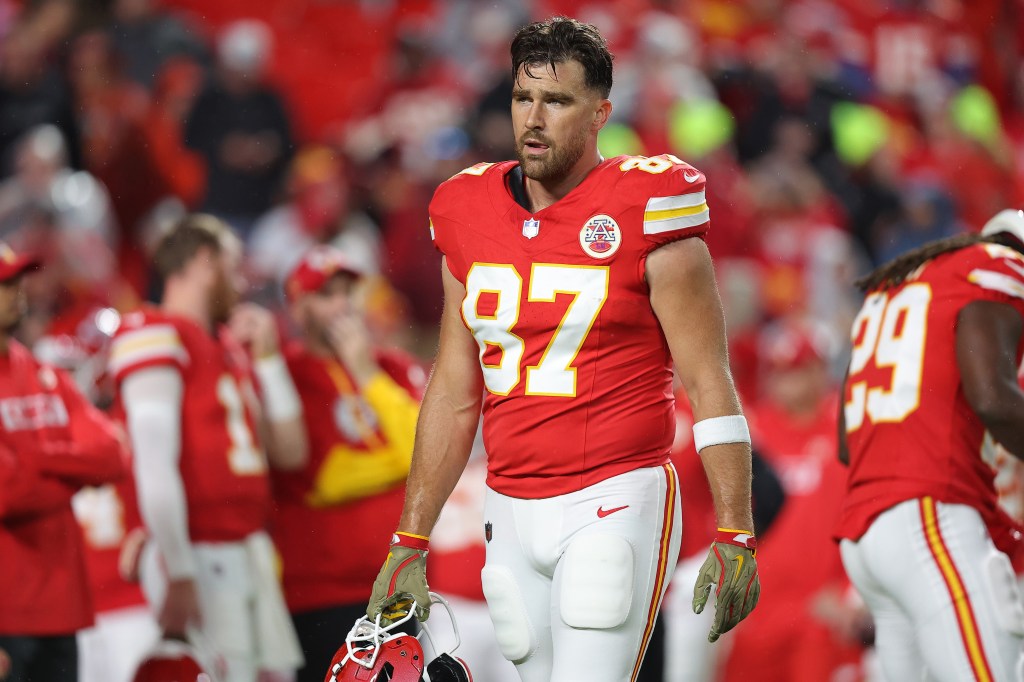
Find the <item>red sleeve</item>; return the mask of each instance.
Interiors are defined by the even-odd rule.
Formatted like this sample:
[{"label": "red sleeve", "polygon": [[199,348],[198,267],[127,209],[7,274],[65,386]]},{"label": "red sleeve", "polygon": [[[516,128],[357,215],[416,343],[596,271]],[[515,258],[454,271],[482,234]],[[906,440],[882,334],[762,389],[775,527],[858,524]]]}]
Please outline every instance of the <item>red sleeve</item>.
[{"label": "red sleeve", "polygon": [[964,271],[965,280],[971,291],[972,298],[1005,303],[1011,305],[1024,315],[1024,257],[1014,249],[994,244],[978,246],[976,254],[972,254]]},{"label": "red sleeve", "polygon": [[408,392],[412,397],[418,401],[422,399],[426,381],[426,372],[422,366],[405,354],[393,351],[378,353],[377,361],[382,370],[396,383]]},{"label": "red sleeve", "polygon": [[144,321],[135,323],[131,315],[126,317],[126,322],[118,331],[112,343],[108,368],[111,375],[118,384],[130,373],[147,367],[168,365],[182,370],[189,364],[189,356],[176,327],[168,321]]},{"label": "red sleeve", "polygon": [[8,447],[0,444],[0,518],[8,518],[39,515],[69,507],[71,498],[75,491],[75,487],[56,479],[44,476],[27,461],[20,458]]},{"label": "red sleeve", "polygon": [[60,394],[68,411],[70,436],[65,442],[49,441],[43,443],[38,465],[42,473],[59,478],[70,484],[83,485],[98,485],[119,480],[125,474],[125,463],[128,458],[126,449],[113,422],[84,398],[65,373],[59,371],[58,376]]},{"label": "red sleeve", "polygon": [[669,155],[637,160],[639,166],[631,171],[639,177],[650,178],[650,182],[643,183],[643,196],[637,199],[646,202],[643,223],[643,235],[651,250],[668,243],[686,238],[703,236],[710,227],[709,211],[705,194],[706,178],[701,172]]}]

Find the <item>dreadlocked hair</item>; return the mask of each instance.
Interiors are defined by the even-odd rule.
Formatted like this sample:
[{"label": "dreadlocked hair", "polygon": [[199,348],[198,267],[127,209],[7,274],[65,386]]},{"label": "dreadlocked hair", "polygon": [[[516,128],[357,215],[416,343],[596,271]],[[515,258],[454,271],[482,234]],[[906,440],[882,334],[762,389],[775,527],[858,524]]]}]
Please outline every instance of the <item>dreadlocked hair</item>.
[{"label": "dreadlocked hair", "polygon": [[977,244],[988,243],[1006,246],[1024,253],[1024,245],[1010,235],[1003,233],[984,236],[978,233],[967,233],[927,243],[898,257],[879,267],[867,275],[855,281],[855,285],[864,292],[879,289],[890,289],[901,284],[924,264],[941,255]]}]

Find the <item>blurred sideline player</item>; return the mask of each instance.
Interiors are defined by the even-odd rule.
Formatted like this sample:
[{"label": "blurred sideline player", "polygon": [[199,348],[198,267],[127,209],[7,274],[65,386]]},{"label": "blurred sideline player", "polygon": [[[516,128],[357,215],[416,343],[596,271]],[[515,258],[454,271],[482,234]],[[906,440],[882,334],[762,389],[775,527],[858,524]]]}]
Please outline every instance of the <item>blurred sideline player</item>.
[{"label": "blurred sideline player", "polygon": [[93,612],[80,532],[72,511],[72,495],[83,486],[113,482],[125,474],[125,454],[112,423],[84,398],[67,375],[37,361],[27,349],[11,338],[27,307],[21,276],[39,266],[35,261],[17,254],[0,242],[0,596],[0,668],[9,668],[4,679],[14,682],[55,682],[77,678],[78,659],[75,632],[93,623]]},{"label": "blurred sideline player", "polygon": [[[72,507],[83,534],[86,560],[95,613],[95,624],[77,634],[79,654],[79,682],[129,682],[142,659],[160,638],[160,631],[138,583],[137,575],[130,581],[124,577],[125,572],[134,570],[135,566],[122,566],[122,549],[127,560],[136,555],[144,536],[131,475],[113,484],[83,488],[72,498]],[[82,310],[71,309],[52,322],[46,333],[32,348],[36,357],[67,371],[74,379],[82,393],[101,409],[112,407],[112,387],[104,375],[109,354],[109,342],[121,318],[114,309],[93,307]],[[118,424],[119,435],[125,438],[122,425]]]},{"label": "blurred sideline player", "polygon": [[[495,682],[516,682],[519,678],[513,665],[502,656],[488,612],[480,578],[485,559],[488,530],[483,516],[486,492],[486,462],[482,444],[478,437],[473,453],[461,478],[445,504],[431,537],[430,548],[430,587],[444,596],[452,608],[461,639],[456,655],[466,661],[475,678]],[[431,633],[442,648],[455,640],[447,619],[441,618],[439,623],[431,622]]]},{"label": "blurred sideline player", "polygon": [[[215,652],[226,673],[223,682],[253,682],[261,670],[287,672],[301,665],[301,653],[280,591],[271,542],[265,531],[271,507],[267,455],[280,468],[301,466],[307,454],[300,402],[277,345],[276,329],[270,313],[251,306],[236,306],[241,284],[237,279],[242,246],[222,222],[207,215],[193,215],[186,217],[162,238],[154,254],[154,266],[164,286],[160,308],[145,308],[125,315],[113,342],[109,365],[132,444],[135,477],[142,516],[152,540],[143,552],[140,571],[144,588],[165,636],[202,638],[201,644]],[[254,367],[242,345],[246,343],[255,359]],[[264,402],[261,406],[255,387],[257,378]]]},{"label": "blurred sideline player", "polygon": [[430,533],[444,504],[466,466],[481,409],[489,469],[485,519],[493,528],[481,579],[501,650],[527,682],[565,678],[620,682],[636,678],[678,555],[680,523],[676,473],[669,460],[674,428],[671,361],[674,356],[698,420],[695,430],[715,499],[719,530],[695,590],[693,609],[701,611],[714,587],[717,607],[710,639],[732,628],[753,609],[759,593],[751,516],[749,435],[729,372],[722,311],[709,254],[701,237],[709,226],[703,174],[673,156],[600,158],[595,139],[611,113],[612,57],[595,27],[557,17],[521,28],[510,46],[515,80],[511,108],[519,161],[471,166],[437,188],[430,208],[432,238],[445,257],[442,272],[446,299],[438,356],[422,407],[403,515],[368,606],[369,617],[400,612],[411,594],[425,619],[428,604],[425,561]]},{"label": "blurred sideline player", "polygon": [[847,641],[818,617],[815,607],[822,591],[842,593],[848,585],[831,532],[837,520],[847,473],[834,457],[836,451],[838,391],[828,369],[828,339],[810,324],[797,320],[782,320],[766,328],[759,342],[762,374],[758,399],[750,410],[752,435],[758,451],[778,474],[787,500],[770,531],[761,536],[759,569],[765,595],[749,622],[732,636],[732,647],[724,664],[722,678],[726,682],[756,679],[766,682],[816,682],[857,675],[862,652],[859,641]]},{"label": "blurred sideline player", "polygon": [[[673,445],[672,460],[679,473],[683,526],[678,566],[665,598],[662,614],[656,627],[655,638],[661,628],[663,639],[661,647],[664,659],[662,674],[664,682],[710,682],[716,679],[720,663],[729,650],[712,646],[706,634],[713,621],[710,610],[695,616],[691,611],[692,586],[705,559],[708,546],[714,542],[715,513],[712,495],[692,435],[693,417],[688,398],[680,388],[676,391],[676,437]],[[785,504],[785,495],[777,475],[758,453],[756,447],[752,451],[752,494],[755,532],[761,537],[769,530]],[[649,655],[641,672],[641,680],[646,680],[647,671],[656,672]],[[723,638],[728,648],[734,638],[733,634]]]},{"label": "blurred sideline player", "polygon": [[400,516],[425,372],[400,353],[375,349],[362,314],[356,289],[361,275],[336,248],[321,245],[306,252],[284,282],[292,316],[303,338],[285,348],[286,361],[301,399],[310,455],[302,469],[273,471],[275,506],[272,529],[283,563],[283,589],[307,662],[298,675],[298,682],[321,682],[342,636],[364,612],[369,589],[378,567],[375,549],[387,543]]},{"label": "blurred sideline player", "polygon": [[1024,673],[1021,646],[1024,633],[1024,612],[1009,559],[996,548],[1013,532],[1007,517],[998,510],[992,461],[983,460],[989,436],[1018,458],[1024,457],[1024,393],[1016,380],[1024,345],[1024,215],[1003,210],[978,234],[962,235],[924,245],[875,270],[859,283],[868,294],[852,329],[853,351],[846,380],[840,459],[849,463],[849,480],[837,532],[846,573],[862,595],[875,620],[877,651],[887,680],[919,679],[924,671],[932,680],[1019,680]]}]

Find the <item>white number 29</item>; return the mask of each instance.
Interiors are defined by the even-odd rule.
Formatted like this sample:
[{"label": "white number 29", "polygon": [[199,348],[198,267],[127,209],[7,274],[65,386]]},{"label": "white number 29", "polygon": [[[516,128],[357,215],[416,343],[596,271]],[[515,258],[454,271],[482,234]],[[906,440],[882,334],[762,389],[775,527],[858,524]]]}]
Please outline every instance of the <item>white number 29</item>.
[{"label": "white number 29", "polygon": [[[576,397],[576,369],[573,364],[608,295],[609,272],[607,266],[580,266],[537,263],[532,266],[527,302],[533,303],[554,302],[558,293],[574,296],[537,365],[526,367],[526,394],[563,397]],[[525,341],[513,332],[520,316],[522,300],[522,277],[512,265],[475,263],[471,268],[466,279],[467,294],[462,306],[463,317],[480,345],[480,359],[485,384],[489,392],[499,395],[507,395],[520,383],[522,358],[525,352]],[[495,312],[489,315],[478,313],[478,303],[482,293],[494,293],[497,297]],[[502,352],[498,364],[485,364],[484,357],[488,347],[497,347]]]},{"label": "white number 29", "polygon": [[[844,410],[847,433],[855,431],[863,425],[865,417],[873,423],[900,422],[916,410],[920,403],[928,308],[932,297],[930,285],[922,283],[908,284],[897,295],[890,297],[884,292],[874,293],[868,297],[854,322],[852,335],[854,343],[848,375],[850,401],[845,404]],[[880,369],[892,369],[890,386],[869,386],[867,381],[857,378],[870,363]]]}]

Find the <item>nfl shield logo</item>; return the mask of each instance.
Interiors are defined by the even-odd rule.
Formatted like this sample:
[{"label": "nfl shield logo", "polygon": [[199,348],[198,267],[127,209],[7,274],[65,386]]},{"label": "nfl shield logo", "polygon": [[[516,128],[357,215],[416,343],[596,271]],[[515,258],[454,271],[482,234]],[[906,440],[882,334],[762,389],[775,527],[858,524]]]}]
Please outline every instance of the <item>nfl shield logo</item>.
[{"label": "nfl shield logo", "polygon": [[540,221],[532,218],[523,221],[523,236],[531,240],[539,234]]},{"label": "nfl shield logo", "polygon": [[492,539],[492,525],[489,521],[485,523],[485,539],[488,544]]}]

